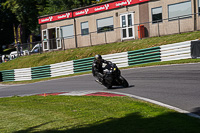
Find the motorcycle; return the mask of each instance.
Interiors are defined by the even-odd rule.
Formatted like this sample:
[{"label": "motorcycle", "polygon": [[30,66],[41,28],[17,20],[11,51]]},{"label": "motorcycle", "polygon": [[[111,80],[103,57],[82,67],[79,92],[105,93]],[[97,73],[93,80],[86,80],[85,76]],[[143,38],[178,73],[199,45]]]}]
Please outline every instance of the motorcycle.
[{"label": "motorcycle", "polygon": [[102,85],[104,85],[107,89],[111,89],[113,85],[114,86],[123,86],[124,88],[129,87],[129,84],[125,78],[121,76],[121,71],[120,71],[115,63],[110,62],[104,67],[103,68],[103,80],[102,78],[103,83],[101,82],[96,81]]}]

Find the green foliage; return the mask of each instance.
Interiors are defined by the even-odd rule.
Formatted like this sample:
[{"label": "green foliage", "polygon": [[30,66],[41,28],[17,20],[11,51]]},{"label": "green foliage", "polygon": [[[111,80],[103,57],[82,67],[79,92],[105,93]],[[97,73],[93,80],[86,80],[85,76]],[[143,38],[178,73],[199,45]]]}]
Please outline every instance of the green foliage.
[{"label": "green foliage", "polygon": [[28,29],[32,32],[34,32],[38,23],[38,18],[40,10],[44,10],[42,9],[45,5],[44,6],[45,2],[44,0],[33,0],[29,1],[25,0],[6,0],[5,4],[4,2],[3,5],[3,6],[11,10],[13,14],[15,14],[17,19],[23,26],[23,27]]},{"label": "green foliage", "polygon": [[[9,42],[10,44],[9,40],[14,40],[13,37],[13,28],[12,30],[13,24],[19,25],[17,24],[21,23],[23,28],[24,42],[25,42],[30,34],[31,33],[40,34],[38,19],[39,16],[51,14],[63,11],[65,11],[80,7],[86,6],[91,4],[91,0],[30,0],[32,1],[26,0],[4,0],[0,1],[0,18],[1,16],[0,25],[5,20],[1,18],[4,18],[8,16],[12,16],[11,17],[7,19],[10,20],[5,22],[9,22],[11,23],[7,23],[8,27],[10,27],[8,32],[8,38],[12,38],[13,39],[8,39],[3,43]],[[1,14],[5,15],[5,17],[1,17],[3,16]],[[1,31],[1,26],[0,28],[0,33]],[[7,15],[7,14],[11,14],[12,15]],[[6,23],[5,23],[4,28],[6,25]],[[16,20],[18,21],[16,24]]]},{"label": "green foliage", "polygon": [[2,48],[2,45],[9,44],[13,43],[14,38],[13,37],[13,24],[18,24],[19,22],[17,21],[15,16],[9,9],[5,8],[4,9],[3,3],[7,0],[0,0],[0,39],[1,37],[0,42],[0,54],[4,53],[3,52],[1,48]]},{"label": "green foliage", "polygon": [[76,8],[83,7],[91,4],[91,1],[89,0],[46,0],[48,1],[46,6],[43,12],[40,13],[40,15],[44,15],[51,14],[64,11],[70,10]]},{"label": "green foliage", "polygon": [[96,0],[91,2],[94,4],[96,4],[108,1],[110,0]]}]

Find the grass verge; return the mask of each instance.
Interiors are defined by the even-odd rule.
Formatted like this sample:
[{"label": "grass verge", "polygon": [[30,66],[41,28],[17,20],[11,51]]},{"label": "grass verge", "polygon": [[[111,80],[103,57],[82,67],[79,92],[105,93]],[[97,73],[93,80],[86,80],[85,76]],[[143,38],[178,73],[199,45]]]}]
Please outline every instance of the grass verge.
[{"label": "grass verge", "polygon": [[40,133],[38,132],[46,133],[44,132],[53,133],[87,133],[134,133],[132,132],[141,133],[185,133],[190,132],[195,133],[199,133],[200,129],[200,120],[176,112],[159,106],[144,102],[139,101],[128,97],[104,97],[82,96],[77,97],[69,96],[49,96],[45,97],[39,96],[31,96],[27,97],[22,97],[0,98],[0,132],[9,133],[25,133],[29,132]]}]

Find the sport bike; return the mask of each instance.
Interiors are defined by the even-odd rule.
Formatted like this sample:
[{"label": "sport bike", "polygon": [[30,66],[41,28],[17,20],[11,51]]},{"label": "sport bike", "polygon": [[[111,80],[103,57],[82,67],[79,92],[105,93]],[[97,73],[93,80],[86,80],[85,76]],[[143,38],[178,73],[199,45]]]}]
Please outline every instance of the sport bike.
[{"label": "sport bike", "polygon": [[102,85],[104,85],[107,89],[111,89],[113,85],[114,86],[123,86],[124,88],[129,87],[129,85],[127,81],[124,77],[121,76],[121,71],[120,71],[115,63],[110,62],[104,67],[103,68],[103,78],[104,79],[100,80],[104,82],[100,82],[96,80],[96,81]]}]

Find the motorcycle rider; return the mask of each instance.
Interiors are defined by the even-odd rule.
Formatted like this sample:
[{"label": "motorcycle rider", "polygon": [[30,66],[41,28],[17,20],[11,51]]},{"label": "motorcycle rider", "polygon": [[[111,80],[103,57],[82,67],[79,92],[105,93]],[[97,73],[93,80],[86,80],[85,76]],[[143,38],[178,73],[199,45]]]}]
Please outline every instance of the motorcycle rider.
[{"label": "motorcycle rider", "polygon": [[102,64],[104,63],[109,64],[109,61],[107,61],[103,59],[102,60],[102,56],[98,54],[99,55],[95,55],[95,58],[92,65],[92,70],[93,76],[97,78],[97,80],[96,81],[101,83],[104,84],[104,80],[103,71]]}]

